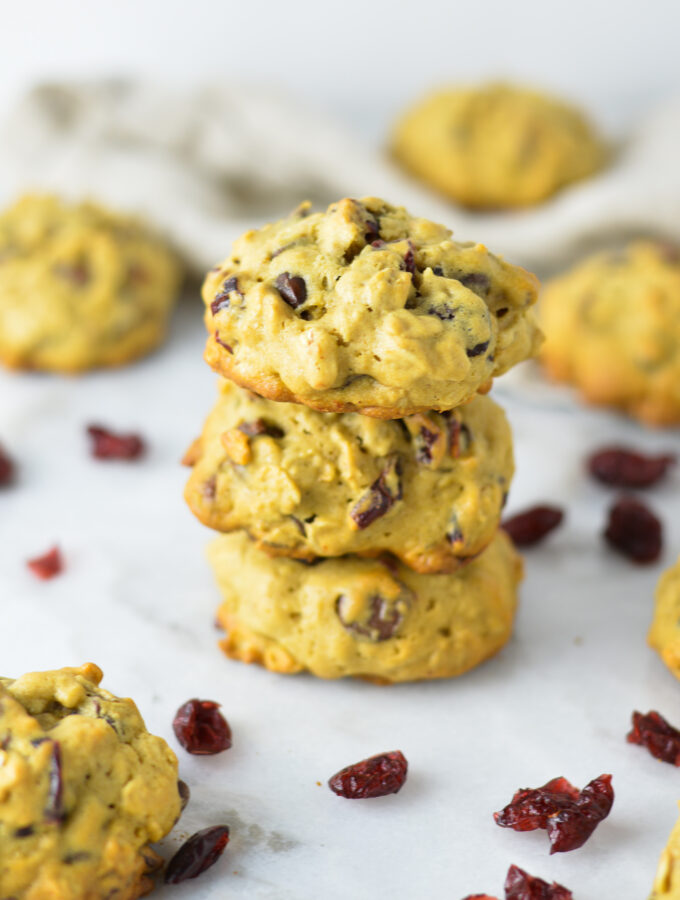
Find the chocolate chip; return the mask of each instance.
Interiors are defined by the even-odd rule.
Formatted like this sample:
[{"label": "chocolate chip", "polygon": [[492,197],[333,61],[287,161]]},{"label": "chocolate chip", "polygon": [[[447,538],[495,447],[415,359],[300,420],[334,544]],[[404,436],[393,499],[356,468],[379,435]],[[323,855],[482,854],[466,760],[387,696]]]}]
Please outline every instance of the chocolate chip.
[{"label": "chocolate chip", "polygon": [[443,274],[443,270],[440,266],[436,266],[432,268],[432,270],[433,274],[440,277],[443,277],[444,273]]},{"label": "chocolate chip", "polygon": [[291,308],[296,309],[306,301],[307,297],[307,289],[305,281],[301,276],[293,276],[288,272],[283,272],[276,277],[275,285],[284,300]]},{"label": "chocolate chip", "polygon": [[263,419],[259,418],[255,420],[247,422],[243,422],[238,425],[239,430],[249,437],[255,437],[259,435],[266,435],[278,439],[284,437],[285,433],[280,427]]},{"label": "chocolate chip", "polygon": [[453,514],[450,521],[450,525],[446,535],[448,542],[453,545],[461,543],[463,540],[463,534],[458,521],[457,516]]},{"label": "chocolate chip", "polygon": [[378,221],[373,218],[368,218],[365,222],[365,239],[367,243],[372,243],[380,239],[380,230]]},{"label": "chocolate chip", "polygon": [[469,358],[473,358],[482,354],[486,351],[489,345],[490,341],[487,340],[486,342],[482,342],[477,344],[473,347],[466,350],[466,353]]},{"label": "chocolate chip", "polygon": [[458,276],[458,281],[480,296],[487,296],[490,286],[490,279],[485,273],[479,272],[473,272]]},{"label": "chocolate chip", "polygon": [[62,858],[62,862],[68,865],[77,863],[83,861],[91,859],[91,854],[85,851],[76,851],[65,854]]},{"label": "chocolate chip", "polygon": [[437,307],[430,307],[427,311],[428,314],[433,315],[444,321],[449,321],[455,318],[457,312],[457,308],[453,308],[445,303]]},{"label": "chocolate chip", "polygon": [[502,307],[504,308],[499,308],[495,313],[497,318],[503,318],[509,311],[510,310],[506,307]]},{"label": "chocolate chip", "polygon": [[177,783],[178,791],[180,797],[181,803],[181,811],[184,811],[190,799],[190,790],[188,786],[184,781],[180,779]]},{"label": "chocolate chip", "polygon": [[232,347],[225,342],[220,339],[218,331],[215,331],[214,336],[215,341],[221,346],[226,349],[229,353],[233,353]]},{"label": "chocolate chip", "polygon": [[35,830],[33,825],[28,825],[16,829],[14,832],[14,837],[19,839],[29,837],[33,835]]},{"label": "chocolate chip", "polygon": [[53,741],[49,773],[49,782],[47,802],[44,812],[45,817],[48,822],[56,823],[60,823],[64,820],[63,799],[63,787],[62,768],[61,749],[60,745],[57,741]]},{"label": "chocolate chip", "polygon": [[223,309],[228,308],[230,304],[230,295],[235,292],[242,297],[243,295],[238,288],[238,281],[236,276],[232,276],[224,281],[220,289],[211,304],[211,311],[214,316]]},{"label": "chocolate chip", "polygon": [[372,483],[370,487],[358,500],[350,511],[350,516],[358,529],[362,530],[387,513],[394,503],[402,498],[400,462],[396,456],[390,459],[377,479]]},{"label": "chocolate chip", "polygon": [[364,604],[363,615],[361,619],[349,620],[348,616],[353,605],[352,600],[344,594],[340,595],[336,602],[335,609],[339,619],[345,629],[360,637],[365,638],[373,642],[381,642],[394,637],[404,619],[404,614],[412,599],[412,592],[403,584],[402,590],[395,600],[389,600],[377,593],[370,595]]}]

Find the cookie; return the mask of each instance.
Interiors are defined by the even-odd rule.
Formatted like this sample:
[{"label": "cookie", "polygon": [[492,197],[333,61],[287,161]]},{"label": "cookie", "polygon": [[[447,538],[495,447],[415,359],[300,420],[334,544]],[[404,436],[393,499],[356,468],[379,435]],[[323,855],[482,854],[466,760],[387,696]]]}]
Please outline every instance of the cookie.
[{"label": "cookie", "polygon": [[444,413],[421,413],[402,420],[382,420],[351,413],[321,413],[301,405],[267,401],[224,381],[218,401],[189,457],[195,464],[184,495],[191,509],[206,526],[221,531],[245,529],[267,553],[307,559],[355,554],[375,556],[388,550],[418,572],[450,572],[482,550],[493,539],[513,472],[512,437],[504,412],[489,398],[479,396],[460,409]]},{"label": "cookie", "polygon": [[245,234],[235,242],[230,256],[208,274],[203,289],[209,337],[204,357],[217,372],[269,399],[298,402],[326,412],[357,412],[381,418],[397,418],[431,409],[452,409],[488,387],[492,378],[535,353],[540,337],[530,308],[536,299],[537,281],[533,275],[494,256],[481,244],[452,242],[449,230],[375,198],[340,200],[323,213],[310,214],[307,203],[286,219]]},{"label": "cookie", "polygon": [[548,283],[542,296],[540,314],[546,340],[541,356],[548,373],[555,379],[575,385],[587,401],[620,409],[651,426],[680,424],[680,249],[663,242],[646,240],[632,243],[622,251],[604,252],[589,257],[570,271]]},{"label": "cookie", "polygon": [[605,147],[583,115],[576,109],[552,97],[505,84],[490,84],[476,88],[445,90],[430,94],[407,111],[395,128],[391,144],[392,153],[397,162],[414,175],[454,201],[471,208],[494,209],[531,206],[540,203],[565,186],[591,175],[605,163]]},{"label": "cookie", "polygon": [[171,252],[139,223],[89,203],[68,205],[53,196],[26,196],[0,217],[0,361],[11,368],[48,370],[69,373],[127,363],[151,351],[164,340],[170,315],[180,284],[180,266]]},{"label": "cookie", "polygon": [[660,857],[651,895],[649,900],[680,900],[680,818],[671,833],[667,844]]},{"label": "cookie", "polygon": [[648,635],[648,644],[657,651],[666,665],[676,677],[680,679],[680,557],[674,565],[664,572],[658,583],[655,595],[655,606],[653,620]]},{"label": "cookie", "polygon": [[148,845],[161,839],[170,831],[181,812],[176,756],[163,740],[148,733],[134,702],[118,698],[98,686],[103,673],[92,663],[76,668],[26,674],[18,679],[0,678],[0,896],[17,900],[97,900],[103,898],[133,900],[152,889],[149,874],[160,867],[162,860]]},{"label": "cookie", "polygon": [[473,562],[451,575],[420,575],[391,558],[369,559],[352,556],[323,560],[311,565],[287,558],[269,558],[242,533],[220,536],[210,546],[208,552],[223,598],[217,618],[228,634],[220,646],[228,656],[246,662],[256,662],[275,672],[292,673],[307,670],[322,678],[356,676],[382,682],[394,682],[457,676],[495,654],[510,638],[517,601],[516,591],[522,572],[521,561],[508,537],[500,530],[488,548]]}]

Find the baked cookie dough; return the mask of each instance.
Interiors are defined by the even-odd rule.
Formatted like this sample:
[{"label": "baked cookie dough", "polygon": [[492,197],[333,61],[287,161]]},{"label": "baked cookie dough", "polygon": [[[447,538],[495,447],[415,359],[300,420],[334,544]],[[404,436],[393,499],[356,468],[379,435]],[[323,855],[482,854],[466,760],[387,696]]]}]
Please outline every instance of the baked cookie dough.
[{"label": "baked cookie dough", "polygon": [[48,370],[70,373],[127,363],[151,351],[164,340],[169,317],[179,288],[180,266],[171,251],[139,223],[89,203],[69,205],[52,196],[25,196],[0,217],[0,361],[11,368]]},{"label": "baked cookie dough", "polygon": [[680,248],[658,241],[640,240],[620,251],[604,252],[591,256],[570,271],[548,283],[541,298],[540,317],[547,338],[542,351],[542,360],[551,377],[575,385],[587,401],[618,408],[650,425],[670,425],[680,423]]},{"label": "baked cookie dough", "polygon": [[476,88],[438,91],[429,95],[408,111],[397,125],[392,138],[392,152],[396,160],[414,175],[453,200],[471,208],[492,209],[530,206],[541,202],[564,186],[589,176],[603,165],[606,155],[604,146],[582,114],[563,102],[536,92],[504,84],[490,84]]},{"label": "baked cookie dough", "polygon": [[0,896],[9,900],[135,900],[153,887],[148,875],[163,862],[148,845],[166,836],[181,813],[176,756],[163,740],[148,733],[134,702],[116,697],[98,686],[103,672],[91,662],[80,667],[26,674],[16,680],[0,677]]},{"label": "baked cookie dough", "polygon": [[680,679],[680,557],[674,565],[664,572],[658,583],[655,596],[655,606],[653,619],[648,636],[648,644],[657,651],[666,665],[676,677]]},{"label": "baked cookie dough", "polygon": [[667,844],[660,857],[654,882],[652,893],[649,900],[680,900],[680,818],[671,833]]},{"label": "baked cookie dough", "polygon": [[513,472],[512,436],[504,413],[490,398],[479,396],[463,407],[446,413],[423,413],[401,420],[382,420],[351,413],[339,414],[321,413],[301,405],[268,401],[226,382],[222,383],[218,401],[207,421],[202,435],[187,455],[195,464],[184,495],[191,509],[206,526],[223,532],[244,528],[265,552],[309,560],[352,553],[375,556],[388,550],[418,572],[450,572],[481,551],[493,539]]},{"label": "baked cookie dough", "polygon": [[246,233],[235,242],[230,256],[208,274],[203,288],[209,337],[205,357],[215,371],[273,401],[296,401],[321,411],[358,413],[391,419],[431,409],[452,409],[488,387],[492,378],[536,352],[540,338],[530,306],[535,302],[538,283],[533,275],[496,257],[481,244],[452,242],[450,230],[371,197],[362,200],[344,199],[330,206],[325,213],[310,214],[306,203],[286,219]]},{"label": "baked cookie dough", "polygon": [[384,683],[457,676],[495,654],[510,638],[517,601],[517,588],[522,572],[521,561],[508,537],[500,530],[488,548],[475,560],[452,575],[421,575],[389,558],[371,560],[352,556],[310,564],[286,558],[271,558],[261,552],[243,533],[219,536],[209,547],[209,555],[223,598],[217,618],[228,634],[220,646],[229,657],[246,662],[256,662],[275,672],[294,673],[305,669],[322,678],[356,676]]}]

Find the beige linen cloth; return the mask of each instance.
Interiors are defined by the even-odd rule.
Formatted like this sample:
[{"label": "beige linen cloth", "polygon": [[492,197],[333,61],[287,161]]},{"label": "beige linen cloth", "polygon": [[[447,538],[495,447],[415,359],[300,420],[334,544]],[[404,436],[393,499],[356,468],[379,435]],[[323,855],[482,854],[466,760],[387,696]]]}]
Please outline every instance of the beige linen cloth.
[{"label": "beige linen cloth", "polygon": [[226,255],[231,240],[245,229],[284,214],[306,198],[323,205],[342,196],[377,195],[450,226],[459,240],[479,240],[511,259],[547,275],[587,249],[638,234],[654,234],[680,239],[680,99],[667,103],[632,125],[625,140],[617,147],[612,165],[605,172],[570,188],[536,209],[505,213],[470,213],[441,199],[400,173],[379,149],[363,145],[322,112],[306,109],[273,90],[219,85],[183,90],[124,79],[40,84],[23,97],[0,126],[0,202],[7,204],[21,191],[47,188],[72,197],[91,196],[122,210],[140,212],[167,233],[199,273]]}]

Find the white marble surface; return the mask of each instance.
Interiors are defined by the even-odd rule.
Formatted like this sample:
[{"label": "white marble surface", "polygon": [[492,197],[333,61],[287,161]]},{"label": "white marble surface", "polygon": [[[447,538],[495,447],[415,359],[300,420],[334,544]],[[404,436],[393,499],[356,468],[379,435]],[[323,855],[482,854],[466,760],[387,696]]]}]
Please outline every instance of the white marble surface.
[{"label": "white marble surface", "polygon": [[[613,440],[680,451],[679,432],[649,433],[611,414],[582,409],[565,392],[536,382],[535,368],[527,366],[498,383],[494,396],[506,406],[515,429],[518,470],[509,510],[543,499],[566,504],[568,523],[542,546],[525,555],[527,572],[515,637],[499,657],[459,680],[385,688],[358,682],[326,683],[306,676],[284,677],[226,660],[218,651],[213,619],[218,597],[202,552],[211,534],[194,521],[180,497],[186,472],[177,462],[213,402],[214,378],[201,360],[203,337],[198,298],[192,297],[180,309],[170,342],[158,355],[130,368],[73,379],[0,373],[0,437],[21,465],[18,484],[0,494],[0,670],[7,675],[93,660],[104,668],[106,688],[135,698],[151,730],[166,737],[178,752],[182,776],[191,786],[192,800],[180,824],[162,849],[167,854],[194,829],[224,822],[232,827],[232,841],[220,863],[194,883],[156,891],[158,898],[219,899],[227,896],[283,900],[418,898],[457,900],[474,891],[502,895],[503,877],[511,861],[572,888],[576,900],[639,900],[647,896],[659,852],[675,819],[680,773],[624,741],[632,709],[656,708],[680,725],[680,687],[644,643],[656,577],[680,548],[679,471],[648,497],[666,521],[667,549],[660,564],[640,569],[606,550],[599,536],[610,492],[588,481],[581,469],[587,450]],[[580,785],[603,772],[613,772],[616,800],[612,814],[582,850],[550,858],[545,833],[519,834],[497,828],[490,817],[519,786],[536,786],[561,773]],[[338,768],[369,755],[400,747],[411,762],[409,780],[400,795],[355,804],[333,796],[324,783]],[[219,700],[234,730],[234,748],[215,758],[192,758],[175,743],[170,724],[176,708],[192,695]],[[151,445],[148,458],[131,464],[98,462],[89,457],[83,426],[92,421],[143,432]],[[67,570],[52,582],[38,582],[23,563],[56,542],[63,550]]]}]

